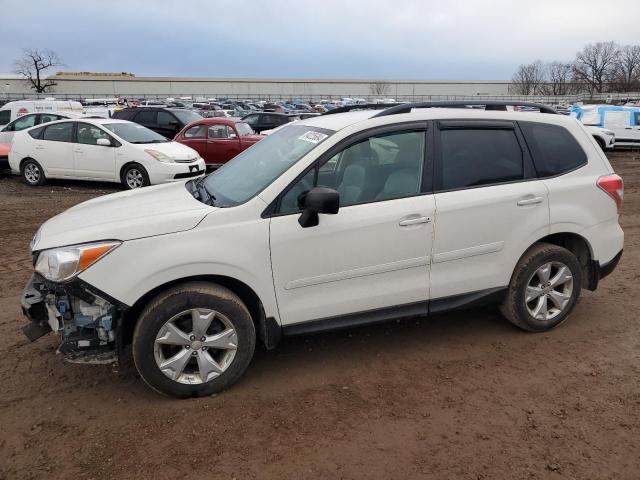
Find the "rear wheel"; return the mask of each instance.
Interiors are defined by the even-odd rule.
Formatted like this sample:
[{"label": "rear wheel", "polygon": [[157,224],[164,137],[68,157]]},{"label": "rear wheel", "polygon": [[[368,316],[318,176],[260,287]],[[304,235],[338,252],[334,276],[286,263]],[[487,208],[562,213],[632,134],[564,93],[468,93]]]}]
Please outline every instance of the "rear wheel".
[{"label": "rear wheel", "polygon": [[605,142],[600,138],[596,137],[594,137],[596,141],[600,147],[603,151],[605,150],[606,146]]},{"label": "rear wheel", "polygon": [[144,381],[154,389],[161,393],[181,398],[209,395],[221,391],[236,382],[245,371],[253,355],[256,340],[254,325],[247,309],[240,299],[228,289],[217,285],[200,282],[191,282],[171,289],[159,295],[143,311],[136,326],[133,341],[133,355],[136,367]]},{"label": "rear wheel", "polygon": [[46,182],[46,178],[43,170],[39,163],[32,159],[27,159],[22,163],[21,168],[21,174],[24,181],[27,185],[33,186],[37,186],[42,185]]},{"label": "rear wheel", "polygon": [[519,262],[513,274],[505,301],[501,307],[502,314],[516,326],[531,332],[542,332],[553,328],[566,319],[575,306],[579,298],[582,284],[580,263],[573,253],[559,246],[545,243],[541,243],[532,247]]},{"label": "rear wheel", "polygon": [[149,177],[147,172],[145,168],[138,164],[131,164],[126,167],[122,172],[121,180],[124,187],[128,189],[132,189],[139,188],[150,185]]}]

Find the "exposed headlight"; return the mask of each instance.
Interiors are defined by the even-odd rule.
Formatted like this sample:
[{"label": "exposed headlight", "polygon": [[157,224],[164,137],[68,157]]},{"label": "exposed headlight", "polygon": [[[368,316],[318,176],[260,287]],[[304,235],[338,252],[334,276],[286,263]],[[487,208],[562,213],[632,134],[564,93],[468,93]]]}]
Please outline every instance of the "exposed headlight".
[{"label": "exposed headlight", "polygon": [[172,163],[173,161],[170,157],[163,153],[159,151],[152,149],[145,149],[144,151],[153,158],[158,161],[166,163]]},{"label": "exposed headlight", "polygon": [[57,248],[41,251],[38,255],[35,267],[36,271],[48,280],[55,282],[60,282],[68,280],[72,278],[89,267],[121,244],[119,241],[110,241],[108,242],[101,242]]}]

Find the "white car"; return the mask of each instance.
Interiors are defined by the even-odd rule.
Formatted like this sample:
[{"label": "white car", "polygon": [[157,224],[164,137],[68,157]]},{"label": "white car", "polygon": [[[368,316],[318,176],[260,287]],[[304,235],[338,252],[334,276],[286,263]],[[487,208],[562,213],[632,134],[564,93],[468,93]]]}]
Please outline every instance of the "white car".
[{"label": "white car", "polygon": [[616,140],[615,133],[611,130],[603,128],[597,126],[585,125],[585,127],[592,135],[596,141],[603,150],[612,150],[615,148]]},{"label": "white car", "polygon": [[204,179],[109,195],[80,204],[42,224],[31,244],[35,269],[21,302],[30,322],[23,331],[32,341],[52,330],[60,335],[60,351],[73,361],[113,362],[129,343],[141,378],[156,391],[180,397],[207,395],[233,385],[249,365],[257,341],[272,349],[283,335],[296,335],[486,304],[497,304],[506,318],[525,331],[542,332],[557,326],[569,316],[584,289],[595,290],[600,280],[614,270],[622,253],[624,236],[618,220],[624,185],[591,135],[577,122],[543,107],[544,114],[452,108],[431,108],[429,103],[326,115],[307,119],[274,132]]},{"label": "white car", "polygon": [[82,104],[76,101],[58,100],[52,98],[48,98],[43,100],[23,100],[8,102],[0,108],[0,126],[7,124],[20,117],[32,113],[76,113],[81,114],[83,110]]},{"label": "white car", "polygon": [[170,140],[138,124],[122,120],[84,118],[50,123],[18,132],[14,136],[9,155],[9,164],[12,171],[21,175],[26,183],[32,186],[41,185],[49,178],[60,178],[120,182],[129,189],[203,176],[205,172],[205,162],[194,149]]},{"label": "white car", "polygon": [[15,132],[16,132],[46,123],[58,120],[83,117],[83,112],[64,112],[60,111],[55,113],[36,113],[23,115],[14,120],[0,129],[0,144],[11,144]]}]

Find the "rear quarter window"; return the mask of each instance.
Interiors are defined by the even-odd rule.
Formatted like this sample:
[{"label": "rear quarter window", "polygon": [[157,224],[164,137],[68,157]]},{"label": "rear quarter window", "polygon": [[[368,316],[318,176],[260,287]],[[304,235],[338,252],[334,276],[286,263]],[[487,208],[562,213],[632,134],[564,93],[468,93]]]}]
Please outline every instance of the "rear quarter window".
[{"label": "rear quarter window", "polygon": [[42,138],[42,134],[44,130],[45,127],[38,127],[40,128],[35,128],[28,131],[28,133],[32,138],[36,139],[40,139]]},{"label": "rear quarter window", "polygon": [[565,173],[587,164],[587,157],[585,152],[570,132],[562,126],[531,122],[520,122],[520,126],[524,134],[526,141],[531,152],[538,177],[550,177]]}]

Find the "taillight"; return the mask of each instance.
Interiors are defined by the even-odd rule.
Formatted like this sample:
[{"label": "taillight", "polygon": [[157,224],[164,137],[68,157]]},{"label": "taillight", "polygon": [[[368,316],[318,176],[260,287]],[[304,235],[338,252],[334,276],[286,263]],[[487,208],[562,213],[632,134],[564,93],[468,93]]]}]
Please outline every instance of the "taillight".
[{"label": "taillight", "polygon": [[597,182],[597,186],[606,193],[613,199],[616,204],[618,211],[620,210],[622,204],[624,192],[624,186],[622,178],[618,175],[614,174],[600,177]]}]

